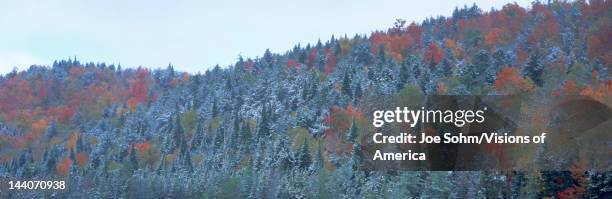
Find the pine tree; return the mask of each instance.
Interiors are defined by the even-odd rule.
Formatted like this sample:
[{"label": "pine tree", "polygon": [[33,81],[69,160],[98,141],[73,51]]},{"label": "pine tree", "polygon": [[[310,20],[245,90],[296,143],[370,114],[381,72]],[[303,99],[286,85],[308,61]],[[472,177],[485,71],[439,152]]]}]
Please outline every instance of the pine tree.
[{"label": "pine tree", "polygon": [[541,62],[541,56],[538,50],[536,50],[530,58],[523,71],[524,75],[529,77],[536,85],[541,87],[543,84],[543,73],[544,67]]},{"label": "pine tree", "polygon": [[271,53],[269,49],[266,49],[263,57],[263,61],[265,62],[266,66],[271,67],[272,67],[273,59],[272,53]]},{"label": "pine tree", "polygon": [[321,146],[321,143],[319,143],[318,146],[317,153],[313,161],[312,168],[314,171],[318,171],[318,170],[323,168],[324,167],[324,163],[323,150]]},{"label": "pine tree", "polygon": [[305,83],[302,87],[302,99],[305,101],[309,99],[308,97],[309,95],[309,90],[308,90],[310,85],[307,83]]},{"label": "pine tree", "polygon": [[131,149],[129,159],[129,168],[131,172],[135,171],[139,169],[138,161],[137,159],[135,147],[131,147]]},{"label": "pine tree", "polygon": [[356,144],[353,144],[351,160],[351,165],[354,171],[355,170],[359,170],[361,166],[361,155],[360,157],[361,149],[361,145],[358,143],[354,143]]},{"label": "pine tree", "polygon": [[488,83],[492,83],[495,80],[486,77],[486,72],[490,66],[490,57],[488,52],[483,50],[479,52],[478,52],[475,57],[473,63],[473,67],[469,69],[471,77],[471,83],[474,85],[481,85],[485,82],[488,82],[488,79],[492,81]]},{"label": "pine tree", "polygon": [[358,136],[358,127],[356,125],[354,117],[352,120],[351,126],[347,134],[347,141],[351,142],[352,143],[356,143],[356,140]]},{"label": "pine tree", "polygon": [[354,95],[356,100],[362,97],[363,93],[361,85],[361,83],[357,83],[355,87],[355,90]]},{"label": "pine tree", "polygon": [[225,134],[223,125],[221,125],[217,130],[214,141],[214,143],[213,145],[215,150],[220,150],[224,143],[225,135],[223,134]]},{"label": "pine tree", "polygon": [[188,147],[186,143],[187,142],[183,142],[181,148],[181,154],[182,164],[181,166],[185,169],[190,172],[193,170],[193,166],[192,162],[191,153],[189,149],[188,151]]},{"label": "pine tree", "polygon": [[447,58],[443,58],[439,65],[437,69],[439,74],[446,77],[450,77],[453,73],[453,71],[450,62]]},{"label": "pine tree", "polygon": [[76,161],[72,161],[70,168],[70,175],[71,177],[75,177],[79,175],[77,163]]},{"label": "pine tree", "polygon": [[184,131],[181,124],[181,119],[177,112],[176,116],[174,128],[174,147],[172,148],[176,148],[181,147],[184,142],[185,142]]},{"label": "pine tree", "polygon": [[402,62],[400,66],[399,77],[398,83],[397,86],[397,90],[399,90],[403,89],[405,84],[408,80],[410,73],[409,75],[409,71],[408,67],[409,63],[406,59],[406,61]]},{"label": "pine tree", "polygon": [[233,124],[233,132],[228,140],[229,144],[229,147],[234,148],[242,142],[240,139],[243,137],[240,135],[241,131],[240,129],[241,125],[241,120],[238,114],[234,114],[233,119],[234,117]]},{"label": "pine tree", "polygon": [[267,138],[270,134],[269,119],[269,111],[266,105],[263,106],[261,114],[262,115],[261,118],[259,125],[258,134],[258,139]]},{"label": "pine tree", "polygon": [[157,170],[157,174],[161,174],[165,169],[166,165],[165,164],[166,158],[166,154],[162,153],[159,162]]},{"label": "pine tree", "polygon": [[241,148],[246,149],[250,149],[251,143],[251,132],[249,127],[248,122],[244,121],[242,125],[240,131],[240,137],[241,142],[240,144]]},{"label": "pine tree", "polygon": [[299,150],[296,155],[296,166],[299,168],[307,168],[311,163],[311,156],[309,150],[309,146],[307,139],[304,139],[304,143],[303,144]]},{"label": "pine tree", "polygon": [[57,161],[55,155],[55,153],[51,152],[50,152],[48,156],[46,164],[47,170],[47,171],[51,172],[49,171],[54,171],[56,166]]},{"label": "pine tree", "polygon": [[218,108],[217,101],[216,99],[213,99],[212,109],[211,113],[212,111],[212,117],[216,117],[217,116],[219,112]]},{"label": "pine tree", "polygon": [[612,172],[609,166],[607,170],[608,171],[594,171],[590,172],[589,179],[589,185],[587,189],[590,194],[591,199],[592,198],[612,198]]},{"label": "pine tree", "polygon": [[196,126],[196,130],[194,133],[191,143],[191,150],[193,151],[199,149],[204,139],[204,132],[201,121],[198,121],[197,125]]},{"label": "pine tree", "polygon": [[350,97],[352,97],[351,86],[351,78],[349,73],[345,71],[342,84],[342,90],[343,94],[348,95]]}]

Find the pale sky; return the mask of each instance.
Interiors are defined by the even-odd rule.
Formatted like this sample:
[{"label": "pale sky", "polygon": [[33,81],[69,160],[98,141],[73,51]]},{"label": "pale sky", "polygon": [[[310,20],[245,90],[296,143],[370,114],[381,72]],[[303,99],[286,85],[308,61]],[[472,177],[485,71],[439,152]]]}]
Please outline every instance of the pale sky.
[{"label": "pale sky", "polygon": [[[419,22],[430,16],[450,16],[455,7],[471,6],[475,2],[481,9],[500,8],[511,1],[472,0],[423,1],[393,0],[312,0],[294,1],[290,0],[202,1],[161,1],[155,0],[141,1],[107,0],[101,1],[65,0],[1,0],[0,5],[0,74],[6,74],[16,67],[22,70],[33,64],[51,65],[53,61],[76,56],[80,62],[93,62],[120,63],[124,67],[134,67],[165,68],[170,62],[177,70],[191,72],[203,71],[217,64],[225,66],[235,63],[239,55],[253,58],[262,55],[267,47],[274,53],[284,53],[296,44],[315,43],[319,38],[325,42],[333,35],[343,35],[368,34],[375,30],[386,30],[399,18]],[[530,6],[530,1],[516,1],[520,6]]]}]

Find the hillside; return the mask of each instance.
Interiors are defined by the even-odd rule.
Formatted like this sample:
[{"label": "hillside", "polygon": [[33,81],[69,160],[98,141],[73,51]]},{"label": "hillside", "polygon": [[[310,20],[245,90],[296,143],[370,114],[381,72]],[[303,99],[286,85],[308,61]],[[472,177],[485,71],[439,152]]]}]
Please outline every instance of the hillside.
[{"label": "hillside", "polygon": [[[371,111],[381,102],[410,95],[520,95],[543,102],[567,94],[587,96],[608,105],[612,104],[612,80],[609,75],[612,62],[612,6],[610,1],[571,2],[533,3],[529,9],[508,3],[500,10],[485,11],[475,6],[456,9],[451,16],[431,18],[419,23],[397,20],[389,30],[373,32],[369,35],[333,36],[329,40],[303,46],[297,45],[281,55],[267,51],[259,58],[240,58],[231,66],[216,66],[201,74],[184,73],[169,66],[163,69],[130,68],[102,63],[84,63],[75,59],[57,61],[50,66],[31,66],[27,71],[15,71],[0,77],[0,176],[22,179],[65,179],[70,190],[55,192],[17,192],[7,196],[34,197],[47,196],[101,198],[136,197],[188,197],[323,198],[339,196],[345,198],[392,197],[524,198],[596,196],[611,197],[612,172],[588,172],[577,167],[570,171],[541,171],[537,166],[524,171],[502,172],[365,171],[358,168],[357,143],[348,135],[358,137],[367,131]],[[539,110],[529,110],[533,116]]]}]

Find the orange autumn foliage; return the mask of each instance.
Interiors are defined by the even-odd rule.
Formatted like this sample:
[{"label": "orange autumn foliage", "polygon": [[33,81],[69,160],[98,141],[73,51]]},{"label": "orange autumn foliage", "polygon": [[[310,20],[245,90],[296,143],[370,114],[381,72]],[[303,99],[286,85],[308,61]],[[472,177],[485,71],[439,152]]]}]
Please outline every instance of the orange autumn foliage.
[{"label": "orange autumn foliage", "polygon": [[585,88],[581,90],[579,94],[583,96],[590,97],[596,100],[604,102],[604,99],[608,98],[612,95],[609,94],[612,93],[612,81],[608,81],[606,82],[602,82],[594,88],[590,86],[586,86]]},{"label": "orange autumn foliage", "polygon": [[495,28],[485,35],[485,43],[490,46],[494,46],[499,44],[501,43],[501,39],[503,35],[503,30],[499,28]]},{"label": "orange autumn foliage", "polygon": [[531,12],[535,15],[543,16],[541,20],[536,21],[536,25],[534,26],[533,30],[529,36],[529,40],[532,45],[534,45],[540,42],[547,40],[555,42],[559,42],[558,41],[560,37],[557,18],[554,15],[551,9],[547,9],[546,5],[544,5],[538,2],[533,3]]},{"label": "orange autumn foliage", "polygon": [[128,105],[130,109],[135,109],[136,105],[144,103],[147,101],[148,93],[148,83],[147,85],[148,70],[146,69],[138,69],[136,78],[131,84],[131,86],[128,92],[129,92],[130,97],[128,101]]},{"label": "orange autumn foliage", "polygon": [[509,67],[505,67],[497,74],[497,78],[494,83],[494,87],[496,91],[502,94],[513,94],[518,92],[522,92],[529,91],[533,89],[533,85],[528,82],[525,78],[521,77],[517,68]]},{"label": "orange autumn foliage", "polygon": [[140,152],[146,151],[150,149],[151,148],[151,144],[147,141],[145,140],[144,142],[140,143],[138,143],[134,144],[135,149]]},{"label": "orange autumn foliage", "polygon": [[363,117],[363,113],[357,109],[352,106],[352,104],[350,104],[345,108],[345,112],[349,115],[354,118],[361,118]]},{"label": "orange autumn foliage", "polygon": [[75,157],[77,164],[80,168],[84,168],[82,167],[86,166],[86,164],[88,160],[89,157],[87,153],[83,152],[78,152],[80,153],[77,153]]},{"label": "orange autumn foliage", "polygon": [[43,119],[41,119],[33,123],[32,124],[31,131],[30,135],[31,135],[36,138],[40,137],[44,133],[47,128],[48,124],[47,120]]},{"label": "orange autumn foliage", "polygon": [[572,179],[574,183],[569,187],[559,192],[558,193],[559,198],[563,199],[568,198],[566,199],[575,198],[584,198],[587,191],[588,183],[588,178],[586,175],[586,168],[588,168],[588,160],[584,156],[586,155],[582,154],[579,160],[576,161],[575,160],[570,169]]},{"label": "orange autumn foliage", "polygon": [[381,45],[384,45],[385,49],[389,56],[390,56],[397,62],[401,62],[403,59],[402,53],[407,49],[413,46],[414,42],[411,34],[389,34],[382,32],[376,32],[371,35],[369,40],[372,44],[371,49],[372,54],[378,54]]},{"label": "orange autumn foliage", "polygon": [[350,104],[344,108],[335,106],[331,110],[330,115],[325,118],[325,122],[328,127],[324,132],[324,140],[326,145],[331,153],[340,154],[344,154],[350,152],[352,148],[346,146],[350,146],[346,139],[346,135],[350,128],[352,124],[353,119],[357,122],[355,123],[363,122],[365,119],[362,112],[355,107]]},{"label": "orange autumn foliage", "polygon": [[463,51],[460,46],[458,46],[456,41],[452,39],[447,38],[444,40],[444,44],[446,48],[450,49],[450,50],[452,53],[452,55],[458,58],[462,58],[463,56]]},{"label": "orange autumn foliage", "polygon": [[573,95],[578,93],[578,89],[576,83],[572,80],[568,80],[564,83],[563,88],[563,92],[567,95]]},{"label": "orange autumn foliage", "polygon": [[71,165],[72,165],[72,161],[69,157],[65,157],[57,164],[56,169],[56,173],[59,175],[67,176],[69,174]]},{"label": "orange autumn foliage", "polygon": [[423,27],[420,26],[413,22],[407,27],[407,32],[413,40],[414,46],[418,48],[421,47],[422,36],[423,32]]},{"label": "orange autumn foliage", "polygon": [[76,145],[78,138],[79,134],[78,131],[75,130],[72,134],[70,138],[66,144],[66,148],[69,150],[74,148]]},{"label": "orange autumn foliage", "polygon": [[441,61],[444,55],[443,49],[439,47],[437,43],[433,42],[429,44],[425,51],[423,58],[423,62],[428,64],[432,64],[431,62],[433,61],[433,64],[437,64]]},{"label": "orange autumn foliage", "polygon": [[57,119],[59,123],[66,124],[70,121],[76,112],[76,109],[78,109],[74,106],[64,106],[61,110],[61,111],[58,118]]},{"label": "orange autumn foliage", "polygon": [[329,74],[333,72],[336,65],[336,58],[333,52],[328,48],[325,49],[326,62],[324,68],[324,70],[325,74]]}]

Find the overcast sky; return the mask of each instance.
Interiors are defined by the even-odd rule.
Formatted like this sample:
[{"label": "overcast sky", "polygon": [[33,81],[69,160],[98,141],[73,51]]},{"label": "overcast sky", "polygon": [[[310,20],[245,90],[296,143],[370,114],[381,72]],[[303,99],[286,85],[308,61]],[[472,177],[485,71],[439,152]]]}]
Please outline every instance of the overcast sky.
[{"label": "overcast sky", "polygon": [[[0,5],[0,75],[9,72],[14,68],[27,69],[31,64],[49,65],[55,60],[76,56],[80,62],[93,62],[120,63],[124,67],[136,67],[141,66],[153,68],[165,67],[171,62],[177,70],[192,72],[203,71],[217,64],[224,66],[234,63],[239,55],[246,57],[261,56],[266,48],[277,53],[283,53],[298,43],[304,44],[328,40],[331,35],[342,35],[367,34],[375,30],[386,30],[398,18],[419,22],[430,16],[449,16],[456,6],[471,5],[475,3],[481,8],[488,10],[493,7],[500,8],[511,1],[480,0],[476,1],[452,0],[445,1],[433,0],[422,1],[394,0],[317,0],[295,1],[288,0],[206,1],[159,1],[155,0],[141,1],[107,0],[103,1],[61,0],[1,0]],[[529,1],[516,1],[521,7],[530,5]]]}]

